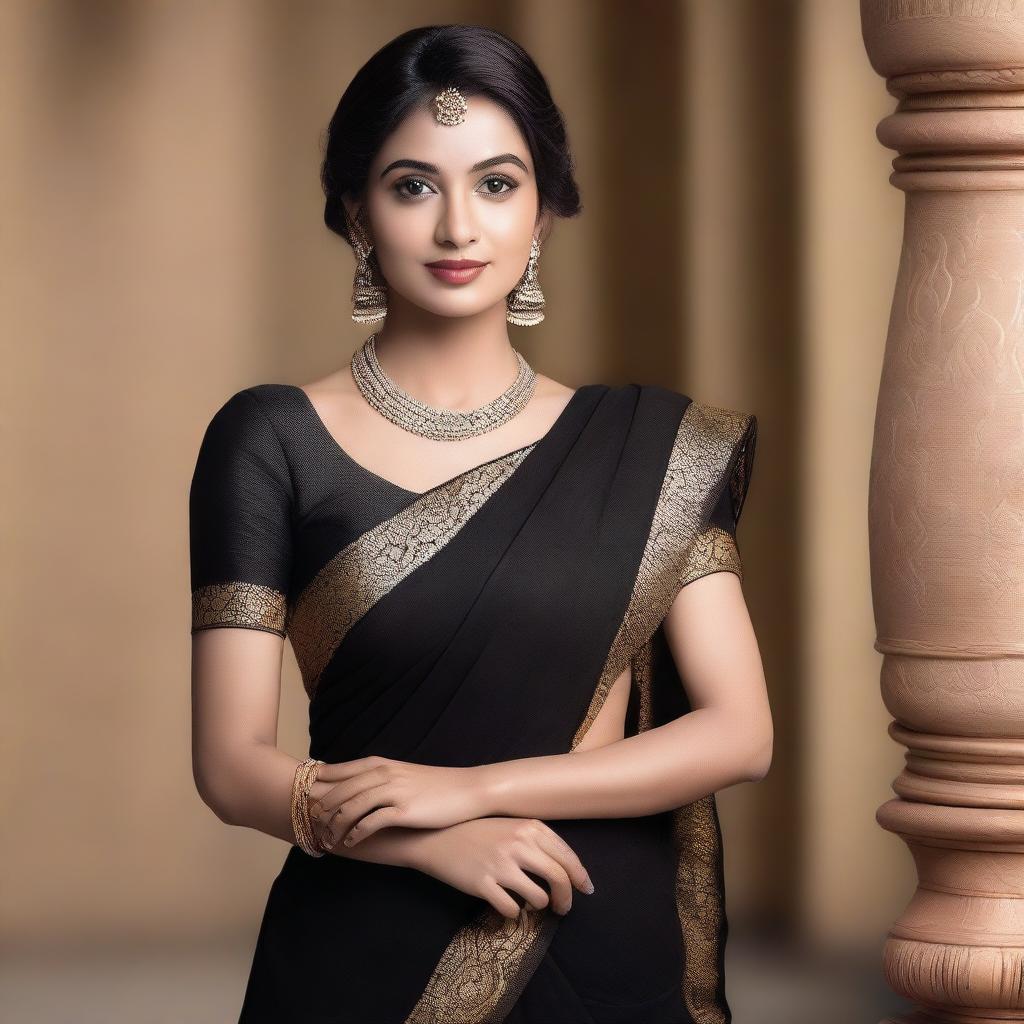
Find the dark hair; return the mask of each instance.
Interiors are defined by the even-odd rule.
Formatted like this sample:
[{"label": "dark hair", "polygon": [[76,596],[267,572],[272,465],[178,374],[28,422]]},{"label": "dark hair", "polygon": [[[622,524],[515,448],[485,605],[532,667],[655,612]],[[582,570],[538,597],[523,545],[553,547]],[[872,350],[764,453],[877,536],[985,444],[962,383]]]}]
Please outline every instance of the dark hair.
[{"label": "dark hair", "polygon": [[358,198],[365,190],[369,167],[387,137],[416,106],[428,101],[447,85],[454,85],[467,97],[480,93],[500,104],[516,122],[531,150],[542,211],[548,210],[561,217],[575,216],[582,210],[562,115],[551,97],[546,80],[528,53],[516,42],[497,30],[477,25],[450,24],[419,27],[404,32],[376,52],[358,71],[342,96],[326,131],[320,177],[326,199],[324,220],[328,228],[350,242],[341,197]]}]

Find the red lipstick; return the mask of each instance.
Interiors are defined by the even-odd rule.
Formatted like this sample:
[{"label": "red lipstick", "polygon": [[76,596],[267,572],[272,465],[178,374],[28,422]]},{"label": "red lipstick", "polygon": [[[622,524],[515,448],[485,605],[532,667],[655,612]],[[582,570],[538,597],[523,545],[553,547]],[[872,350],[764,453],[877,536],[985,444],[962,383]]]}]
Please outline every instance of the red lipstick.
[{"label": "red lipstick", "polygon": [[486,265],[486,262],[468,259],[457,260],[449,259],[443,259],[426,264],[427,269],[439,279],[452,284],[465,284],[475,279]]}]

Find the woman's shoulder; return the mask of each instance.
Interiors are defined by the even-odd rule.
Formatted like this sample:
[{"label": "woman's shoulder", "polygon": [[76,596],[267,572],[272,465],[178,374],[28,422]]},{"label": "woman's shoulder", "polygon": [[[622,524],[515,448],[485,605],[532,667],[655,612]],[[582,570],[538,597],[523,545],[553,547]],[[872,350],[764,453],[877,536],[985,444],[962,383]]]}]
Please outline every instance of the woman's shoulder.
[{"label": "woman's shoulder", "polygon": [[676,391],[673,395],[686,401],[679,434],[690,444],[705,448],[734,451],[738,449],[747,449],[751,456],[756,438],[758,424],[756,414],[751,410],[717,401],[710,401],[704,396],[692,396]]},{"label": "woman's shoulder", "polygon": [[245,386],[235,391],[219,401],[210,418],[210,426],[233,432],[257,433],[279,428],[302,395],[301,389],[294,385],[274,382],[268,382]]},{"label": "woman's shoulder", "polygon": [[[646,384],[639,385],[646,400],[661,408],[659,417],[667,432],[672,434],[663,490],[667,507],[692,507],[695,496],[713,509],[712,520],[733,534],[744,504],[752,472],[759,424],[755,412],[731,405],[714,402],[665,386]],[[664,415],[664,404],[672,407],[672,416]]]},{"label": "woman's shoulder", "polygon": [[239,388],[218,402],[207,416],[200,447],[200,458],[226,460],[250,459],[278,463],[283,468],[288,461],[294,432],[292,425],[299,421],[301,410],[296,408],[303,392],[291,385],[269,381]]},{"label": "woman's shoulder", "polygon": [[631,382],[619,385],[598,384],[588,385],[620,393],[631,392],[650,407],[669,406],[688,418],[694,420],[716,421],[744,428],[752,421],[756,421],[756,415],[753,411],[728,404],[708,400],[705,396],[686,392],[660,384]]},{"label": "woman's shoulder", "polygon": [[643,406],[653,421],[659,424],[658,429],[671,436],[672,464],[708,467],[717,467],[711,475],[716,475],[724,464],[741,465],[748,474],[753,459],[758,429],[757,415],[752,411],[735,406],[707,400],[703,395],[697,396],[667,386],[644,383],[624,386],[639,389],[637,409]]},{"label": "woman's shoulder", "polygon": [[294,403],[297,393],[301,395],[301,389],[296,385],[277,382],[265,382],[246,386],[236,391],[227,398],[223,405],[259,411],[268,416],[287,408]]}]

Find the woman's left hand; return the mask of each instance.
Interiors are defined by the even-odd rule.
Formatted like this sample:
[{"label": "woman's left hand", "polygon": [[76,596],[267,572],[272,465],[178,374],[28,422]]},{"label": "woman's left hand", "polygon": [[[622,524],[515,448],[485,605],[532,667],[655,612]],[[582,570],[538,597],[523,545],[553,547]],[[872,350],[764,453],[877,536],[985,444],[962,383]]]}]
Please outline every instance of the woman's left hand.
[{"label": "woman's left hand", "polygon": [[321,823],[323,844],[330,850],[340,840],[350,847],[380,829],[391,826],[418,828],[443,828],[487,814],[480,769],[472,767],[439,767],[395,760],[378,756],[371,756],[357,760],[326,764],[321,767],[310,794],[309,815]]}]

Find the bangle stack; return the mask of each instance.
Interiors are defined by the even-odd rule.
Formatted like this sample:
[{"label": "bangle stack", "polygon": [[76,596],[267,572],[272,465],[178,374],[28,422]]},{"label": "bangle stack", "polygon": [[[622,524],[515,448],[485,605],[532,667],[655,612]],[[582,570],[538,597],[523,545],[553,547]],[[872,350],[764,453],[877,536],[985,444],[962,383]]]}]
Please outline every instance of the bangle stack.
[{"label": "bangle stack", "polygon": [[324,761],[313,758],[306,758],[297,765],[294,778],[291,801],[291,818],[297,845],[307,854],[312,857],[323,857],[326,851],[322,848],[314,834],[309,813],[309,795],[312,786]]}]

